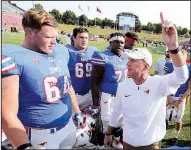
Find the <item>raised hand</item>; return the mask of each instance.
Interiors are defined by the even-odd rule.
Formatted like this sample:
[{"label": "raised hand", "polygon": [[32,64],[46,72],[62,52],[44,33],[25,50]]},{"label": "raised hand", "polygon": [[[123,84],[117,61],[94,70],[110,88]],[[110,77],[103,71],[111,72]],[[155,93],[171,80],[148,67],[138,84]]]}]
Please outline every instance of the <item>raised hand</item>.
[{"label": "raised hand", "polygon": [[161,11],[160,16],[162,27],[162,37],[164,42],[168,48],[169,50],[173,50],[177,48],[178,48],[178,38],[177,31],[173,23],[169,21],[165,20],[164,21],[163,14]]}]

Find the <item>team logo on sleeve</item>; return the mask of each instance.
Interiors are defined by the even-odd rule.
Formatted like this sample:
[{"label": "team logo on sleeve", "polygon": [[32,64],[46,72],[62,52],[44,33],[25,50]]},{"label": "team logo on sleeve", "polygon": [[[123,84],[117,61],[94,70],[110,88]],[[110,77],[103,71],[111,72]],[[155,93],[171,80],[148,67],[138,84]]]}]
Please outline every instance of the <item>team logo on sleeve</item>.
[{"label": "team logo on sleeve", "polygon": [[51,63],[52,62],[54,61],[53,57],[48,57],[48,59]]},{"label": "team logo on sleeve", "polygon": [[34,56],[33,59],[34,63],[40,63],[40,61],[37,56]]}]

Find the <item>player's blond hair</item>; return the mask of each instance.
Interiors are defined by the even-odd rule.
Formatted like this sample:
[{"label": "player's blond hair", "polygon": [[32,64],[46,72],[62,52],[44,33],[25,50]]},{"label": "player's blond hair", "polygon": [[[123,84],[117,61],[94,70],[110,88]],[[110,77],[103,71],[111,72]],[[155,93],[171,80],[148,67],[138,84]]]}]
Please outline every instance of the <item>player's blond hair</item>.
[{"label": "player's blond hair", "polygon": [[24,29],[26,28],[30,28],[40,30],[43,25],[48,25],[56,28],[57,26],[58,28],[58,25],[55,19],[52,15],[45,11],[43,10],[31,9],[26,12],[25,13],[22,20],[22,25]]}]

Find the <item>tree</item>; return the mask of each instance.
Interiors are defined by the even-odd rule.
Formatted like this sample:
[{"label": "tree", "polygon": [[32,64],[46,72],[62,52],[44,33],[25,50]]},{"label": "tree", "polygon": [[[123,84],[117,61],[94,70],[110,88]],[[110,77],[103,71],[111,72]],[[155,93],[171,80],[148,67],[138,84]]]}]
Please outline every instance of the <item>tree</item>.
[{"label": "tree", "polygon": [[95,25],[95,21],[96,20],[88,19],[88,23],[87,21],[88,27],[93,26]]},{"label": "tree", "polygon": [[35,9],[41,10],[44,10],[42,5],[40,4],[35,4],[34,8],[35,6]]},{"label": "tree", "polygon": [[186,34],[188,31],[188,29],[187,28],[183,28],[181,32],[182,35]]},{"label": "tree", "polygon": [[155,30],[155,26],[150,22],[148,22],[147,27],[147,31],[154,31]]},{"label": "tree", "polygon": [[191,35],[191,30],[189,30],[189,34]]},{"label": "tree", "polygon": [[86,15],[82,14],[83,15],[79,16],[79,25],[82,26],[86,26],[88,22],[88,19]]},{"label": "tree", "polygon": [[52,14],[59,23],[62,23],[62,16],[60,12],[58,11],[60,10],[54,9],[50,12],[48,13]]},{"label": "tree", "polygon": [[179,26],[178,25],[177,30],[178,35],[182,35],[182,27]]},{"label": "tree", "polygon": [[141,30],[147,30],[147,26],[145,25],[141,25]]},{"label": "tree", "polygon": [[155,25],[154,23],[155,29],[155,31],[154,32],[158,34],[161,33],[162,33],[162,27],[161,23],[156,23]]},{"label": "tree", "polygon": [[[103,29],[105,26],[109,26],[109,27],[114,28],[114,21],[110,19],[107,18],[105,18],[102,20],[102,25],[101,25]],[[97,21],[96,22],[97,22]],[[96,23],[97,24],[97,23]]]},{"label": "tree", "polygon": [[78,19],[75,14],[75,13],[69,10],[67,10],[67,11],[63,13],[62,18],[62,22],[66,24],[70,24],[74,25],[77,24],[78,20]]},{"label": "tree", "polygon": [[102,19],[98,18],[95,18],[94,17],[94,22],[95,20],[96,19],[96,22],[95,21],[94,26],[95,24],[96,23],[97,26],[102,26]]}]

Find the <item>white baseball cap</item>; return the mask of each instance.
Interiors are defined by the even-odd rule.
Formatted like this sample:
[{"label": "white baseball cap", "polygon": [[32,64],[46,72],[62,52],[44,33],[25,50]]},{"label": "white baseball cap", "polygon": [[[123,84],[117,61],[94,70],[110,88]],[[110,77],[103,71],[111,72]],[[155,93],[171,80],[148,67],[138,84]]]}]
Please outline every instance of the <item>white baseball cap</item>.
[{"label": "white baseball cap", "polygon": [[149,53],[148,49],[144,48],[136,48],[127,52],[125,52],[127,56],[133,59],[141,59],[145,60],[150,67],[152,66],[152,56],[150,52]]}]

